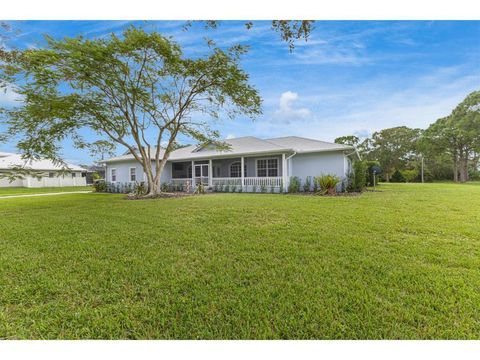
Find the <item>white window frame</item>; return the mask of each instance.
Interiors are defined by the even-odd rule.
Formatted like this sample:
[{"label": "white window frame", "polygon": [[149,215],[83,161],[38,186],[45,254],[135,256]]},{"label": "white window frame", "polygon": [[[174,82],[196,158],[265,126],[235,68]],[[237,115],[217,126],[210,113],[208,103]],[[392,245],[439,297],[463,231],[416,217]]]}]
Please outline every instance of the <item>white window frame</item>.
[{"label": "white window frame", "polygon": [[[110,171],[110,178],[111,182],[116,182],[117,180],[117,169],[115,168],[111,168]],[[115,176],[115,180],[113,180],[113,177]],[[113,175],[114,171],[115,173],[115,175]]]},{"label": "white window frame", "polygon": [[[241,170],[241,161],[234,161],[229,164],[229,177],[232,178],[240,178],[242,177]],[[232,165],[233,165],[237,163],[240,168],[240,172],[239,176],[233,177],[232,176]],[[244,176],[246,176],[246,170],[247,166],[248,165],[244,164],[244,170],[243,168]]]},{"label": "white window frame", "polygon": [[[130,182],[136,182],[137,180],[136,167],[130,167],[129,170],[129,178]],[[135,171],[134,174],[135,178],[136,179],[132,180],[132,169],[136,170]]]},{"label": "white window frame", "polygon": [[[280,177],[280,162],[278,158],[276,157],[268,157],[266,158],[257,158],[255,162],[256,173],[256,177]],[[268,172],[269,169],[268,164],[268,160],[276,160],[277,164],[277,169],[276,167],[277,173],[277,175],[275,176],[269,176]],[[266,162],[266,176],[259,176],[258,173],[258,161],[262,161],[265,160]]]}]

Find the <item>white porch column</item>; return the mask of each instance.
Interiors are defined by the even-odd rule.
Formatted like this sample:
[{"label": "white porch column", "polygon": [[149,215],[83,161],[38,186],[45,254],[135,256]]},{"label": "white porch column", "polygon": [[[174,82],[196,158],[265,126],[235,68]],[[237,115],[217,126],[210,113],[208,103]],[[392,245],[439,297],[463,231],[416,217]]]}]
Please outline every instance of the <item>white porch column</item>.
[{"label": "white porch column", "polygon": [[193,159],[191,163],[192,169],[192,179],[191,177],[192,185],[191,183],[192,190],[195,185],[195,172],[194,163]]},{"label": "white porch column", "polygon": [[242,188],[243,188],[245,184],[244,179],[245,176],[244,171],[244,158],[242,155],[241,160],[241,184]]},{"label": "white porch column", "polygon": [[282,176],[284,191],[286,192],[288,188],[288,183],[287,185],[288,180],[287,173],[287,166],[286,156],[284,152],[282,155]]},{"label": "white porch column", "polygon": [[213,172],[212,161],[213,160],[209,159],[209,168],[208,172],[209,176],[208,181],[208,186],[211,187],[212,187],[213,183],[212,179],[213,175]]}]

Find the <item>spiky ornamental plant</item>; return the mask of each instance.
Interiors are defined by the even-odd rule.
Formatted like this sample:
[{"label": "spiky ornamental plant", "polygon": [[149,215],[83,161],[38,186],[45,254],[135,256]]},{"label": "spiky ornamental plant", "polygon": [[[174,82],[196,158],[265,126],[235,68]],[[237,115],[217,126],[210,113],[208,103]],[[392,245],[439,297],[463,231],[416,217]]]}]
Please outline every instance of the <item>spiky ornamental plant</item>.
[{"label": "spiky ornamental plant", "polygon": [[[14,86],[15,90],[23,99],[21,105],[12,109],[3,109],[2,120],[8,127],[4,137],[20,137],[18,145],[28,159],[42,157],[64,164],[60,154],[60,142],[66,138],[72,138],[78,148],[91,148],[96,141],[104,141],[123,146],[142,166],[148,181],[148,196],[154,196],[161,191],[160,179],[164,166],[175,146],[178,134],[187,136],[201,143],[211,143],[221,147],[227,146],[219,140],[219,133],[212,129],[208,121],[199,120],[202,114],[216,120],[222,115],[233,117],[240,114],[253,118],[261,112],[260,107],[261,100],[256,90],[248,83],[248,75],[239,67],[239,58],[247,50],[243,46],[234,46],[227,50],[212,48],[207,56],[193,59],[185,58],[177,44],[155,32],[149,33],[131,26],[120,38],[112,34],[109,38],[88,40],[81,37],[56,40],[47,36],[47,48],[18,51],[1,51],[0,56],[0,83],[4,86]],[[81,134],[82,129],[89,129],[99,136],[94,142],[88,142]]]}]

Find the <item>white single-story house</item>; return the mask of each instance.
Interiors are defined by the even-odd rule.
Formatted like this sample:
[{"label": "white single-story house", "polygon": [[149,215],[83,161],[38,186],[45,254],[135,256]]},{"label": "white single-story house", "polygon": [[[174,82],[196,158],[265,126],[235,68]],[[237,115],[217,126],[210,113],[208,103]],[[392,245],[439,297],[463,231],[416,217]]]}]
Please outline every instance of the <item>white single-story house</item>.
[{"label": "white single-story house", "polygon": [[[286,191],[291,177],[298,177],[303,184],[308,176],[312,181],[314,176],[325,174],[337,175],[344,182],[351,170],[352,160],[360,157],[354,147],[350,146],[293,136],[266,139],[262,139],[251,136],[224,140],[231,146],[228,150],[220,150],[211,145],[201,146],[193,145],[181,148],[172,152],[161,175],[161,183],[189,185],[193,188],[200,182],[209,187],[228,186],[241,187],[243,191],[258,191],[259,187],[275,188],[279,190],[282,186]],[[146,181],[146,177],[140,164],[129,152],[124,155],[111,158],[104,161],[106,165],[106,181],[113,183],[126,183]]]},{"label": "white single-story house", "polygon": [[[55,165],[52,161],[43,159],[39,160],[25,161],[19,154],[0,152],[0,187],[27,187],[31,188],[38,187],[51,187],[74,186],[86,186],[85,169],[73,164],[67,164],[68,171],[62,171],[61,165]],[[27,169],[31,170],[31,174],[26,174],[12,180],[4,176],[12,172],[12,167],[23,166]]]}]

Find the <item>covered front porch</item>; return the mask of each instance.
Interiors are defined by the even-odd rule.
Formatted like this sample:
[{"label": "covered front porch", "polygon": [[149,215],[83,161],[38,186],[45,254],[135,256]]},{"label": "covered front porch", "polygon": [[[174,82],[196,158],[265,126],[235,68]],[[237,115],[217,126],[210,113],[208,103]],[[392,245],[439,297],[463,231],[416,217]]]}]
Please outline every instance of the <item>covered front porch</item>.
[{"label": "covered front porch", "polygon": [[288,180],[287,173],[287,154],[273,154],[266,156],[246,156],[227,158],[220,158],[185,161],[175,161],[171,163],[172,168],[171,171],[172,176],[171,181],[173,185],[193,188],[200,183],[213,190],[223,191],[226,187],[231,191],[235,191],[256,192],[265,190],[278,192],[282,190],[286,190]]}]

